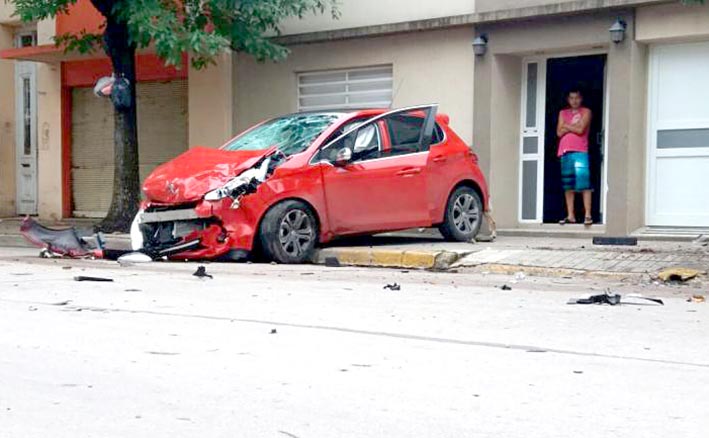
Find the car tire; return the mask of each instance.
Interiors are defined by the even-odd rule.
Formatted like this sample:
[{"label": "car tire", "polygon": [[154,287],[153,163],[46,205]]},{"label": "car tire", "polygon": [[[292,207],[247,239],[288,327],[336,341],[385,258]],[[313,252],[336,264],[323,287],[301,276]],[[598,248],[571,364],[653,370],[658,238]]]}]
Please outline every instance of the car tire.
[{"label": "car tire", "polygon": [[482,225],[483,217],[483,205],[479,195],[473,188],[462,186],[453,191],[448,200],[445,213],[444,221],[439,227],[440,232],[447,241],[451,241],[468,242],[475,238],[479,232]]},{"label": "car tire", "polygon": [[259,236],[262,251],[267,260],[273,261],[284,264],[297,264],[311,261],[318,238],[318,228],[316,218],[309,206],[298,200],[288,200],[274,206],[265,215],[260,225]]}]

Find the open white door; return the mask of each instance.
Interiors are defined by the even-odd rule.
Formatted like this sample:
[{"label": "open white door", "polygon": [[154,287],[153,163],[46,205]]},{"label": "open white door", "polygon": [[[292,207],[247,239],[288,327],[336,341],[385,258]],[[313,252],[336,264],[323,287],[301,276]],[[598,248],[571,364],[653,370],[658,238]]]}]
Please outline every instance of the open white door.
[{"label": "open white door", "polygon": [[531,59],[525,61],[523,67],[523,81],[521,117],[520,165],[519,190],[519,222],[541,223],[543,214],[544,159],[546,80],[546,60]]}]

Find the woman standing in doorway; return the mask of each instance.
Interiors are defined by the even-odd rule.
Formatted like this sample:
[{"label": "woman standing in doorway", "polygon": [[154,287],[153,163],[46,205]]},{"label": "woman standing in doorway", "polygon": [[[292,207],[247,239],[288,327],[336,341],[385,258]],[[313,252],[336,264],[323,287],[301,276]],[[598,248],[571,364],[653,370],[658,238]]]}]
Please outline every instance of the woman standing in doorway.
[{"label": "woman standing in doorway", "polygon": [[567,214],[566,218],[560,221],[560,225],[577,223],[574,208],[576,193],[582,193],[585,216],[584,224],[588,226],[593,225],[592,210],[592,192],[588,149],[589,145],[589,132],[592,115],[591,110],[583,106],[583,97],[580,89],[572,89],[566,94],[568,107],[560,112],[558,120],[557,135],[559,139],[558,155],[561,159],[562,182],[565,195]]}]

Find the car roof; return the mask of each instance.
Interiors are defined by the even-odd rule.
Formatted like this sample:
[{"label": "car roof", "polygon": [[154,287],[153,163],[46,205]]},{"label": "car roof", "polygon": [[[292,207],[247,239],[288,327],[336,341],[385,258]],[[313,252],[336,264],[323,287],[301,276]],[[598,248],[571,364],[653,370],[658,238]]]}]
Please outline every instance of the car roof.
[{"label": "car roof", "polygon": [[[301,115],[335,115],[341,117],[347,116],[351,117],[364,116],[376,116],[390,111],[394,111],[396,109],[388,108],[345,108],[339,109],[335,108],[328,110],[317,110],[305,111],[288,114],[283,115],[277,118]],[[437,122],[448,125],[450,119],[448,115],[444,113],[438,113],[436,117]]]}]

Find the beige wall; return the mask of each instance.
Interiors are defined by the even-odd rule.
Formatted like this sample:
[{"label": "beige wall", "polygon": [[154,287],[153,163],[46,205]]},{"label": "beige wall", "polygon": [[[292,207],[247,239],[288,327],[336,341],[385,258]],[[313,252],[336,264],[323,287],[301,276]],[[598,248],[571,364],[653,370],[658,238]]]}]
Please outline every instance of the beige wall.
[{"label": "beige wall", "polygon": [[232,55],[228,53],[220,56],[216,65],[210,65],[207,69],[199,70],[190,69],[188,77],[189,109],[189,147],[199,146],[218,147],[225,143],[234,133],[233,120],[233,103],[234,73]]},{"label": "beige wall", "polygon": [[479,33],[488,33],[490,53],[498,54],[530,55],[535,54],[553,54],[573,51],[594,50],[607,47],[610,43],[609,29],[618,17],[618,13],[599,12],[592,15],[571,16],[560,18],[544,18],[532,21],[509,23],[503,23],[492,25],[482,25],[478,27]]},{"label": "beige wall", "polygon": [[686,41],[694,39],[709,39],[709,4],[688,6],[676,4],[663,5],[643,7],[638,9],[636,15],[637,24],[636,37],[637,41],[647,42],[673,41],[677,40]]},{"label": "beige wall", "polygon": [[260,64],[244,56],[239,56],[236,62],[235,123],[237,131],[241,131],[261,120],[297,110],[296,72],[392,64],[394,73],[394,107],[426,103],[440,103],[440,110],[450,115],[452,127],[469,143],[472,138],[473,79],[474,57],[471,46],[474,34],[471,28],[459,29],[306,45],[292,47],[293,52],[286,61],[276,64],[270,63]]},{"label": "beige wall", "polygon": [[[38,138],[38,212],[41,219],[50,220],[55,220],[62,217],[62,168],[61,139],[62,135],[61,124],[61,70],[59,64],[37,63],[37,104],[38,116],[37,120]],[[45,20],[37,24],[38,44],[53,44],[53,37],[55,33],[55,20]]]},{"label": "beige wall", "polygon": [[476,12],[490,12],[490,11],[530,7],[552,4],[567,3],[577,0],[477,0]]},{"label": "beige wall", "polygon": [[[13,61],[0,60],[0,217],[14,215],[16,211],[15,203],[16,193],[15,186],[15,99],[14,82],[15,70]],[[14,34],[12,28],[0,25],[0,50],[13,47]]]},{"label": "beige wall", "polygon": [[303,20],[295,19],[288,20],[283,23],[282,30],[284,35],[376,25],[395,23],[474,13],[476,0],[447,0],[443,1],[425,0],[339,0],[339,9],[341,16],[335,21],[329,12],[319,15],[307,15]]},{"label": "beige wall", "polygon": [[62,214],[62,186],[61,123],[61,79],[60,68],[58,64],[38,64],[37,68],[38,146],[38,212],[41,219],[54,220],[61,218]]},{"label": "beige wall", "polygon": [[7,1],[0,1],[0,24],[15,23],[19,21],[19,19],[13,16],[14,10],[14,6]]}]

